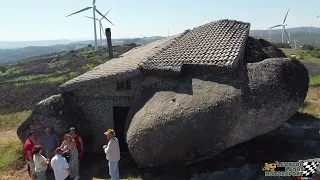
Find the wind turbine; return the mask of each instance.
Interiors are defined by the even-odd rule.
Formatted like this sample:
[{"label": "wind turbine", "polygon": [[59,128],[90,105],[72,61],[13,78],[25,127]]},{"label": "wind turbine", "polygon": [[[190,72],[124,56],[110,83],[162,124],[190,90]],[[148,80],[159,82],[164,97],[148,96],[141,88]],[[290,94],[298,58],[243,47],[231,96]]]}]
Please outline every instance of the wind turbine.
[{"label": "wind turbine", "polygon": [[68,15],[69,16],[65,16],[68,17],[75,14],[91,9],[93,9],[93,15],[94,27],[94,31],[95,45],[95,49],[97,52],[98,48],[97,41],[96,24],[96,13],[95,15],[96,11],[100,16],[101,14],[102,18],[106,19],[108,21],[112,24],[97,8],[96,10],[96,6],[95,4],[96,0],[93,0],[93,5],[91,7],[87,7],[83,9]]},{"label": "wind turbine", "polygon": [[281,25],[283,29],[282,34],[282,44],[284,40],[283,37],[284,39],[284,33],[286,33],[288,37],[289,37],[289,36],[285,28],[286,25],[287,27],[287,24],[285,24],[286,22],[287,17],[290,9],[290,7],[289,7],[284,19],[282,24],[276,25],[272,27],[270,27],[271,29],[277,27],[281,27]]},{"label": "wind turbine", "polygon": [[[103,19],[103,17],[100,19],[95,18],[96,21],[99,21],[100,29],[100,39],[101,43],[100,41],[101,45],[102,47],[102,33],[101,32],[102,30],[105,35],[105,32],[101,22]],[[84,16],[91,19],[95,19],[92,17]],[[111,9],[104,15],[105,16],[109,13]],[[110,23],[113,25],[114,25],[111,21]]]},{"label": "wind turbine", "polygon": [[296,44],[297,40],[294,40],[295,48],[296,49],[297,49]]}]

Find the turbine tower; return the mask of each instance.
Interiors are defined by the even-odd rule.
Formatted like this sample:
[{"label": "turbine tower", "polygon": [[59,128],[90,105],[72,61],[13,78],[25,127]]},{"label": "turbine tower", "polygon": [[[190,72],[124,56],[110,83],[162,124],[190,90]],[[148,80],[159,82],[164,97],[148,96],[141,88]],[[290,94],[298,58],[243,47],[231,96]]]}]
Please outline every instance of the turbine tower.
[{"label": "turbine tower", "polygon": [[297,40],[294,40],[295,48],[296,49],[297,49],[296,44]]},{"label": "turbine tower", "polygon": [[289,37],[288,41],[288,44],[290,44],[291,37],[291,33],[289,28],[289,31],[288,36],[289,34],[288,39]]},{"label": "turbine tower", "polygon": [[289,7],[286,14],[282,24],[276,25],[269,28],[271,29],[277,27],[282,27],[283,28],[282,33],[282,44],[284,41],[284,34],[285,32],[288,37],[289,39],[289,36],[285,28],[287,25],[286,23],[285,25],[287,17],[290,9],[290,7]]},{"label": "turbine tower", "polygon": [[271,34],[272,28],[269,28],[269,37],[271,43],[272,34],[271,36]]},{"label": "turbine tower", "polygon": [[93,5],[91,7],[87,7],[83,9],[68,15],[69,16],[65,16],[68,17],[75,14],[91,9],[93,9],[93,14],[94,30],[95,45],[95,49],[97,52],[98,48],[97,41],[96,24],[96,13],[95,15],[96,11],[100,16],[101,14],[102,18],[106,19],[108,21],[112,24],[101,12],[97,9],[95,4],[96,0],[93,0]]},{"label": "turbine tower", "polygon": [[310,23],[309,32],[309,36],[311,33],[311,25]]},{"label": "turbine tower", "polygon": [[[104,18],[103,17],[100,19],[95,18],[96,21],[99,21],[100,29],[100,41],[102,47],[102,33],[101,32],[102,30],[105,36],[105,32],[101,22]],[[91,19],[95,19],[92,17],[84,16]],[[109,13],[111,9],[104,15],[105,16]],[[113,25],[114,25],[110,20],[109,22]]]}]

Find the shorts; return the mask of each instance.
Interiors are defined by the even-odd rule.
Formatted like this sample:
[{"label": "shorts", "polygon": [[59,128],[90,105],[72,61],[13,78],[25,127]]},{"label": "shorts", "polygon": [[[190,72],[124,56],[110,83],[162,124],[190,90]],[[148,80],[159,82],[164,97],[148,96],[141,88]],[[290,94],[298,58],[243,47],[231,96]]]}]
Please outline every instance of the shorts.
[{"label": "shorts", "polygon": [[35,166],[34,162],[28,161],[26,161],[30,168],[31,174],[33,175],[37,174],[35,172]]}]

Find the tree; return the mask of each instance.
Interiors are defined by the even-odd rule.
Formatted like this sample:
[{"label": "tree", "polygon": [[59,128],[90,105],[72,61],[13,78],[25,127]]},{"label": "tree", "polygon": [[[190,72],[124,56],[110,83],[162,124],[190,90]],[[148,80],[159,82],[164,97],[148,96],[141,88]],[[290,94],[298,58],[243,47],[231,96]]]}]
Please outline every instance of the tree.
[{"label": "tree", "polygon": [[291,50],[291,48],[290,44],[286,43],[271,43],[278,48],[290,48]]},{"label": "tree", "polygon": [[92,45],[90,44],[86,47],[92,47]]}]

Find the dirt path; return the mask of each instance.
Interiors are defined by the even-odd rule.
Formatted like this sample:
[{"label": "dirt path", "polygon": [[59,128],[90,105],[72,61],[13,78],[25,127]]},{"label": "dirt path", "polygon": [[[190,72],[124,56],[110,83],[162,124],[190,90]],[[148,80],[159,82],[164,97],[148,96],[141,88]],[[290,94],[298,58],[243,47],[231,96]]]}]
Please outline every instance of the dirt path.
[{"label": "dirt path", "polygon": [[16,133],[16,129],[12,129],[10,130],[4,130],[0,131],[0,146],[6,145],[9,142],[16,141],[20,140],[19,139]]}]

